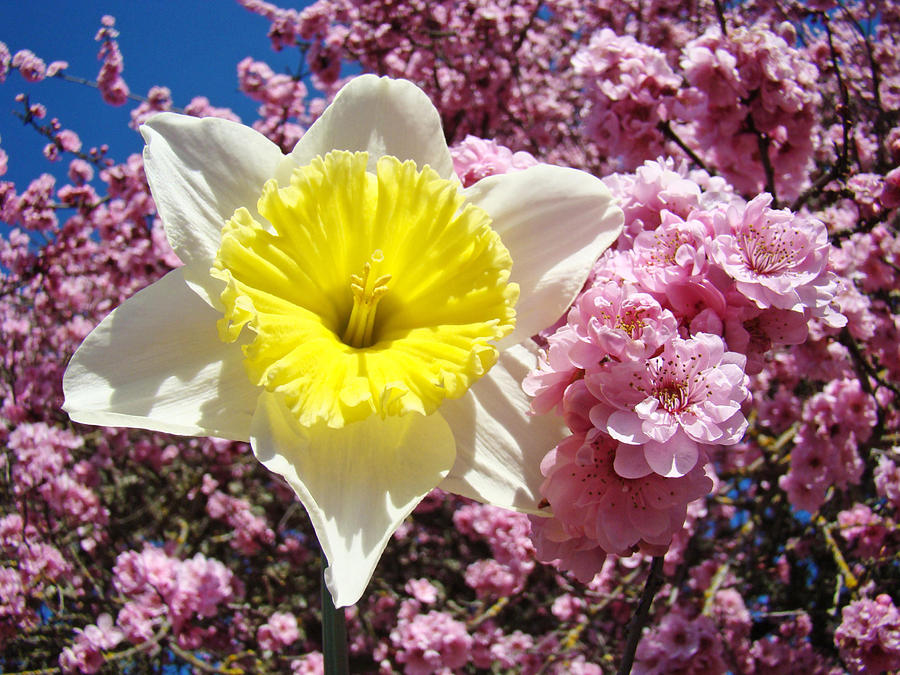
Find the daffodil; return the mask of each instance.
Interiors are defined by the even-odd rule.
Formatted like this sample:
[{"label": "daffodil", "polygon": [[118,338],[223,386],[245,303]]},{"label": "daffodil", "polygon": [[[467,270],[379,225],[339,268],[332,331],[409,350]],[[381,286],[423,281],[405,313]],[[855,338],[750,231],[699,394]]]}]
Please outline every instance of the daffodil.
[{"label": "daffodil", "polygon": [[248,441],[259,460],[291,485],[308,512],[328,562],[326,580],[337,607],[358,601],[391,534],[434,486],[485,502],[526,512],[538,512],[541,456],[563,436],[557,419],[532,415],[519,383],[536,360],[529,338],[561,316],[583,283],[594,260],[617,236],[624,218],[599,180],[583,172],[545,165],[485,179],[464,190],[456,178],[437,112],[421,89],[408,82],[363,75],[351,81],[287,156],[256,130],[228,121],[160,113],[143,126],[145,171],[171,246],[185,264],[120,305],[89,335],[73,357],[64,377],[65,407],[74,421]]}]

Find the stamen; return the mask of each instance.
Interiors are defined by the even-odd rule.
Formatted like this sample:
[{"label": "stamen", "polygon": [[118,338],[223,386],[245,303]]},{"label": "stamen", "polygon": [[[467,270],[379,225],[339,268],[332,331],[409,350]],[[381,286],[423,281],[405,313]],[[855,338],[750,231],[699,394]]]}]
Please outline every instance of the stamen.
[{"label": "stamen", "polygon": [[[353,297],[353,306],[349,320],[343,336],[343,343],[355,348],[364,348],[372,345],[376,307],[380,299],[388,291],[388,282],[392,279],[391,275],[383,275],[376,278],[372,273],[372,266],[370,262],[365,262],[361,276],[352,273],[350,287]],[[384,259],[381,250],[376,250],[371,257],[372,261],[377,263]]]}]

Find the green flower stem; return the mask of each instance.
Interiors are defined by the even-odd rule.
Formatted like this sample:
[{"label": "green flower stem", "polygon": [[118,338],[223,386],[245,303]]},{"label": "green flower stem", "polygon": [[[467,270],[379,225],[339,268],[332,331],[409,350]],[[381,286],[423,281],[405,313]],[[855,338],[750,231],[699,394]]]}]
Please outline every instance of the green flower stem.
[{"label": "green flower stem", "polygon": [[323,552],[322,559],[321,592],[322,614],[322,635],[325,675],[348,675],[349,670],[345,616],[343,609],[336,609],[330,592],[327,587],[324,574],[327,566],[327,561]]}]

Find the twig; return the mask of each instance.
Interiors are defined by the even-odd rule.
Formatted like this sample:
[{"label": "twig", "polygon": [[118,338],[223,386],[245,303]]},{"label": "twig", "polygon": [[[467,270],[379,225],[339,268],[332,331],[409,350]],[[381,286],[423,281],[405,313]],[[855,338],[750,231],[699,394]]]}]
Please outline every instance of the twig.
[{"label": "twig", "polygon": [[749,131],[756,137],[758,149],[765,177],[765,186],[766,190],[772,197],[772,208],[778,208],[779,204],[776,191],[774,170],[769,155],[769,149],[771,142],[769,136],[757,128],[754,121],[752,111],[750,111],[746,119],[746,125]]},{"label": "twig", "polygon": [[193,654],[183,649],[173,642],[169,642],[166,647],[179,657],[189,663],[196,668],[205,672],[229,675],[242,675],[245,671],[241,668],[222,668],[208,663],[200,659]]},{"label": "twig", "polygon": [[880,93],[881,75],[879,64],[874,54],[874,50],[869,38],[871,31],[866,30],[841,0],[837,0],[838,5],[847,19],[857,31],[862,40],[864,49],[871,72],[872,80],[872,90],[873,102],[876,109],[874,124],[874,130],[878,142],[876,148],[876,158],[878,169],[885,173],[888,168],[886,161],[885,137],[889,126]]},{"label": "twig", "polygon": [[641,638],[643,629],[647,622],[651,605],[656,594],[663,585],[663,556],[655,556],[652,561],[648,577],[645,584],[640,601],[629,625],[627,640],[622,660],[616,675],[629,675],[633,665],[636,649]]},{"label": "twig", "polygon": [[22,121],[23,125],[30,126],[53,143],[60,151],[67,152],[83,160],[92,163],[102,168],[105,167],[104,161],[105,157],[101,155],[98,156],[90,155],[79,150],[64,150],[57,139],[55,131],[50,125],[46,125],[38,124],[31,108],[30,98],[26,93],[22,99],[24,109],[24,113],[13,111],[13,115]]},{"label": "twig", "polygon": [[727,29],[725,16],[723,7],[720,0],[714,0],[714,3],[716,14],[723,37],[727,37]]},{"label": "twig", "polygon": [[675,143],[681,150],[685,152],[692,161],[698,166],[712,176],[717,175],[717,171],[706,166],[700,157],[689,147],[685,143],[675,132],[671,127],[668,120],[658,122],[657,127],[667,139]]},{"label": "twig", "polygon": [[[91,87],[99,90],[100,86],[98,82],[63,72],[58,72],[53,77],[66,81]],[[142,103],[146,103],[150,102],[150,98],[129,92],[126,96],[127,99]],[[169,111],[185,114],[185,109],[172,106]]]},{"label": "twig", "polygon": [[837,107],[837,111],[841,118],[842,126],[842,147],[838,151],[838,158],[828,171],[821,176],[808,188],[794,200],[790,207],[791,211],[797,211],[814,195],[822,188],[830,182],[843,176],[847,169],[848,150],[850,145],[850,134],[851,128],[849,96],[841,71],[838,54],[833,42],[833,36],[827,15],[822,13],[823,25],[825,29],[832,62],[841,98],[841,105]]}]

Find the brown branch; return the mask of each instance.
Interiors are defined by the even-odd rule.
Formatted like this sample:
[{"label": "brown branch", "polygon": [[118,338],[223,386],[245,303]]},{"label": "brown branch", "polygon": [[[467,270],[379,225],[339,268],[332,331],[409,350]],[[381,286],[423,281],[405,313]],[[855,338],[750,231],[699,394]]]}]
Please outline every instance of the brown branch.
[{"label": "brown branch", "polygon": [[871,72],[872,80],[872,93],[876,111],[874,123],[874,130],[878,141],[876,149],[876,159],[878,167],[881,173],[886,173],[888,169],[886,157],[885,139],[889,125],[880,94],[881,74],[868,33],[841,0],[837,0],[838,5],[848,20],[861,37]]},{"label": "brown branch", "polygon": [[636,649],[641,638],[643,629],[647,623],[652,602],[656,594],[663,585],[663,556],[655,556],[652,561],[650,569],[639,604],[629,625],[627,640],[622,660],[616,675],[629,675],[633,665]]},{"label": "brown branch", "polygon": [[[65,81],[91,87],[99,90],[100,86],[98,82],[77,76],[71,75],[62,71],[55,74],[54,77]],[[127,99],[142,103],[150,103],[150,98],[129,92],[126,96]],[[169,111],[185,114],[184,109],[173,106]]]},{"label": "brown branch", "polygon": [[772,208],[776,210],[779,206],[779,201],[777,197],[775,182],[775,173],[769,155],[769,150],[771,143],[769,136],[756,127],[751,109],[745,121],[748,130],[756,137],[759,154],[765,177],[765,189],[772,197]]},{"label": "brown branch", "polygon": [[830,182],[843,176],[847,172],[848,156],[848,151],[850,144],[850,135],[852,123],[849,115],[850,109],[849,96],[847,88],[841,73],[839,57],[833,41],[833,36],[827,15],[821,14],[823,25],[825,29],[832,62],[841,98],[841,105],[835,108],[841,118],[842,124],[842,148],[836,148],[838,156],[837,162],[825,173],[821,176],[806,190],[794,200],[790,207],[791,211],[797,211],[813,196],[822,188]]},{"label": "brown branch", "polygon": [[717,17],[722,34],[725,38],[728,35],[725,16],[723,7],[720,0],[713,0]]},{"label": "brown branch", "polygon": [[689,147],[686,144],[671,127],[667,120],[658,122],[657,127],[667,139],[673,142],[699,167],[711,175],[718,175],[715,169],[709,168],[697,154]]}]

